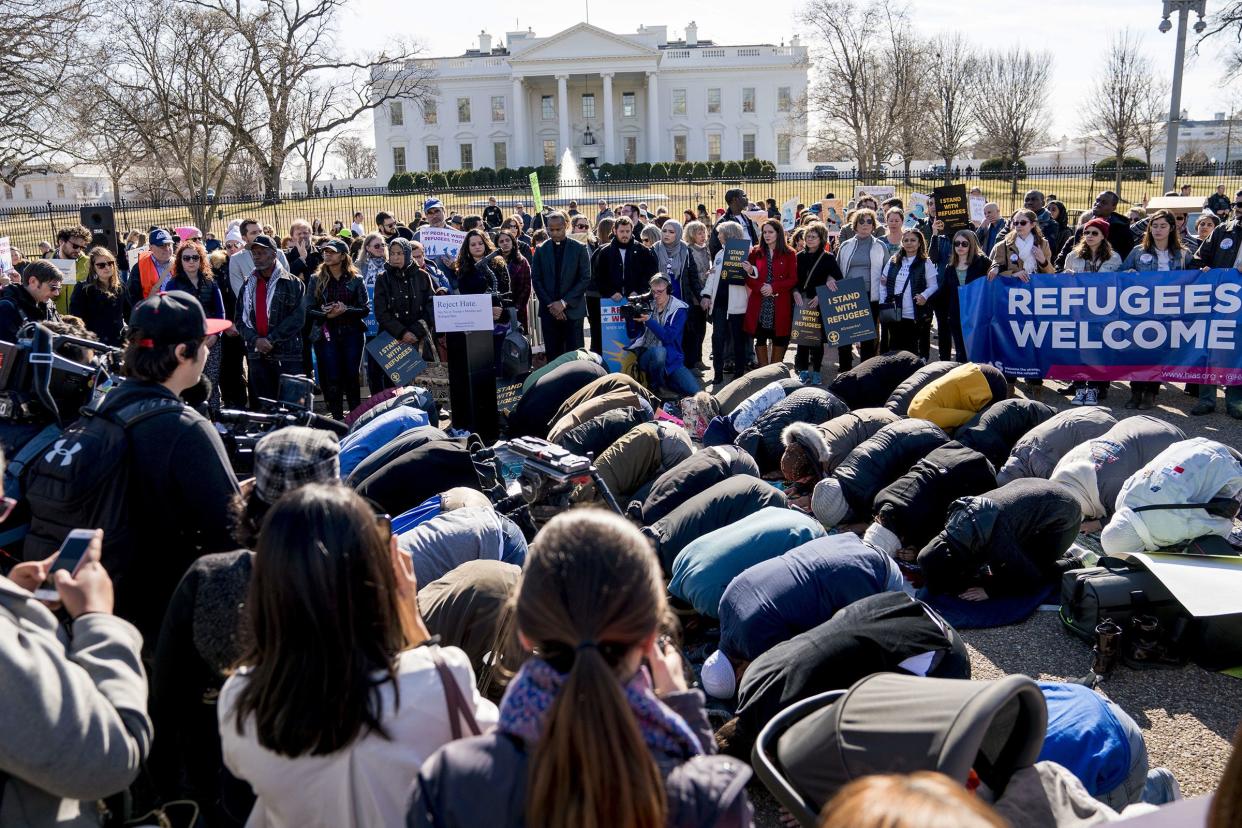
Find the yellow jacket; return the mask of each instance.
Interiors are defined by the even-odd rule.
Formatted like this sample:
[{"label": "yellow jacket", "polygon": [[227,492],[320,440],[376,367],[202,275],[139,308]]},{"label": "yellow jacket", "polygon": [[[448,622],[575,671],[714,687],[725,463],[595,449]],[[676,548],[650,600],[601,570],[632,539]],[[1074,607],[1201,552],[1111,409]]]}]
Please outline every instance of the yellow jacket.
[{"label": "yellow jacket", "polygon": [[975,363],[967,363],[956,368],[928,384],[917,393],[909,407],[908,413],[910,417],[928,420],[946,430],[955,428],[966,423],[980,410],[992,401],[992,390],[982,370]]}]

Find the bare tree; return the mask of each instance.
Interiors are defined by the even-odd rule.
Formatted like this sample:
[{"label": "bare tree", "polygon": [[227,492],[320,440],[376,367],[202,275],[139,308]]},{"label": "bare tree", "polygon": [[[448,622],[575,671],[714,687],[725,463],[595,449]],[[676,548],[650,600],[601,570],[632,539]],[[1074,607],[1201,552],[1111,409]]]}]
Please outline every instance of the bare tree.
[{"label": "bare tree", "polygon": [[926,71],[926,63],[931,54],[927,44],[903,30],[892,30],[886,60],[891,76],[894,93],[890,100],[891,109],[890,116],[893,126],[893,147],[902,157],[904,181],[909,185],[912,162],[917,158],[925,157],[934,151],[931,127],[928,117],[933,98],[933,89]]},{"label": "bare tree", "polygon": [[1143,151],[1149,180],[1151,175],[1154,151],[1167,137],[1167,122],[1169,91],[1169,81],[1159,77],[1148,77],[1143,87],[1138,101],[1134,129],[1135,145]]},{"label": "bare tree", "polygon": [[344,134],[335,146],[334,153],[341,161],[345,170],[345,177],[349,179],[365,179],[375,177],[377,170],[375,148],[368,146],[357,134]]},{"label": "bare tree", "polygon": [[[348,8],[346,0],[263,0],[243,4],[238,0],[180,0],[187,5],[218,15],[225,30],[239,37],[247,54],[257,90],[248,98],[232,100],[219,114],[219,123],[229,127],[251,155],[263,166],[266,194],[270,199],[278,194],[281,174],[287,159],[306,143],[341,130],[366,112],[398,99],[410,99],[420,104],[430,96],[432,75],[429,66],[417,60],[420,50],[415,44],[396,44],[392,49],[351,57],[343,47],[338,32],[338,15]],[[322,121],[309,130],[298,129],[296,114],[313,89],[334,85],[337,91]]]},{"label": "bare tree", "polygon": [[79,39],[85,14],[83,0],[0,0],[0,77],[4,77],[4,90],[0,98],[0,180],[12,187],[22,175],[61,169],[55,160],[65,147],[70,134],[59,110],[60,93],[67,77],[82,55]]},{"label": "bare tree", "polygon": [[1195,46],[1195,53],[1202,53],[1206,41],[1215,38],[1232,36],[1233,42],[1227,46],[1227,52],[1224,56],[1227,64],[1227,79],[1232,80],[1242,76],[1242,0],[1230,0],[1223,8],[1212,13],[1210,22]]},{"label": "bare tree", "polygon": [[[1022,157],[1031,153],[1046,137],[1045,125],[1048,120],[1048,97],[1053,57],[1049,52],[1037,53],[1016,47],[1010,50],[990,52],[983,58],[982,71],[988,90],[987,100],[977,108],[983,140],[1008,166],[1015,166]],[[1015,172],[1012,184],[1012,194],[1017,194],[1017,176]]]},{"label": "bare tree", "polygon": [[851,0],[810,0],[803,17],[813,32],[812,65],[818,67],[817,83],[808,93],[807,113],[826,126],[820,141],[846,150],[857,160],[859,174],[880,164],[892,151],[896,127],[894,116],[900,114],[902,105],[886,59],[892,42],[892,33],[907,30],[909,21],[905,9],[893,0],[867,3]]},{"label": "bare tree", "polygon": [[976,109],[980,104],[979,91],[983,85],[980,70],[981,63],[976,50],[960,33],[939,36],[930,46],[933,52],[928,80],[932,87],[932,102],[930,130],[931,141],[936,156],[944,160],[946,183],[950,180],[950,172],[957,157],[967,150],[977,132],[978,118]]},{"label": "bare tree", "polygon": [[293,155],[300,160],[308,197],[313,193],[315,182],[323,172],[335,146],[341,137],[339,133],[333,134],[321,130],[322,123],[327,119],[337,97],[336,88],[330,84],[319,86],[309,84],[305,94],[294,106],[293,133],[304,136],[304,140],[294,144]]},{"label": "bare tree", "polygon": [[1120,193],[1126,151],[1137,145],[1137,127],[1144,90],[1150,83],[1151,68],[1142,55],[1138,38],[1128,29],[1116,34],[1106,54],[1100,73],[1088,91],[1080,110],[1081,128],[1115,158],[1115,190]]}]

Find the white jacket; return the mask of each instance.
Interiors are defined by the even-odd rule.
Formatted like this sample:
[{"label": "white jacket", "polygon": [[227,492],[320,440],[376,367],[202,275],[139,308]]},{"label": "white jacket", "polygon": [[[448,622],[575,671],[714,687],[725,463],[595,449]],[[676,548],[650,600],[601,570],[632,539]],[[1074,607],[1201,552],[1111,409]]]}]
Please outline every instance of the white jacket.
[{"label": "white jacket", "polygon": [[[874,242],[870,248],[871,268],[870,277],[864,283],[871,301],[879,301],[873,285],[882,282],[887,271],[887,265],[889,258],[887,242],[882,238],[873,236]],[[850,264],[857,242],[856,237],[852,237],[841,244],[836,254],[838,263],[843,274],[847,276]]]},{"label": "white jacket", "polygon": [[426,758],[452,739],[448,711],[440,676],[432,659],[432,650],[438,649],[484,732],[491,729],[499,719],[496,706],[478,694],[468,656],[458,648],[425,645],[400,654],[398,668],[400,707],[394,707],[393,685],[387,682],[381,687],[382,711],[381,721],[390,738],[369,732],[347,747],[329,755],[305,755],[293,758],[275,753],[260,745],[251,723],[238,735],[234,712],[239,692],[248,680],[249,672],[241,669],[226,681],[217,703],[224,764],[234,775],[250,784],[258,798],[247,822],[248,828],[363,828],[404,825],[410,786]]},{"label": "white jacket", "polygon": [[1242,490],[1242,466],[1235,452],[1220,443],[1204,438],[1192,438],[1171,445],[1125,482],[1116,500],[1117,511],[1102,533],[1101,541],[1105,553],[1153,551],[1173,546],[1209,534],[1228,536],[1233,526],[1233,519],[1212,515],[1204,509],[1158,509],[1136,512],[1135,508],[1148,505],[1206,503],[1215,498],[1236,498]]},{"label": "white jacket", "polygon": [[[728,314],[744,314],[747,309],[749,289],[745,284],[730,284],[728,290]],[[724,252],[722,248],[715,256],[710,274],[705,281],[702,295],[711,298],[714,303],[721,272]]]}]

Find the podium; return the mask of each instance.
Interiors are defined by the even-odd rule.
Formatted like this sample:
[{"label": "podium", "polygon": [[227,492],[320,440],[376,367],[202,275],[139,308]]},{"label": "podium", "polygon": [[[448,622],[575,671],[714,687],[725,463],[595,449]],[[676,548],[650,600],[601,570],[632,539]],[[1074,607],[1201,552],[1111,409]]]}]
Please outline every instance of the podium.
[{"label": "podium", "polygon": [[450,400],[453,427],[475,432],[489,445],[498,435],[497,395],[491,295],[477,295],[446,295],[433,297],[433,307],[437,332],[445,334],[447,347]]}]

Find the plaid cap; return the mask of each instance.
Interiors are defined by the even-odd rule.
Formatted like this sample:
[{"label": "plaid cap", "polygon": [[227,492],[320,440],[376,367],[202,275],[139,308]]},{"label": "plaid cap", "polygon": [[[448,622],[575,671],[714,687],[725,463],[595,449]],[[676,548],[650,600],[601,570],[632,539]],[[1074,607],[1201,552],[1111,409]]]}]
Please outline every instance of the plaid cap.
[{"label": "plaid cap", "polygon": [[339,439],[334,433],[319,429],[291,425],[262,437],[254,449],[255,492],[265,503],[272,504],[283,494],[311,483],[336,481],[340,478]]}]

